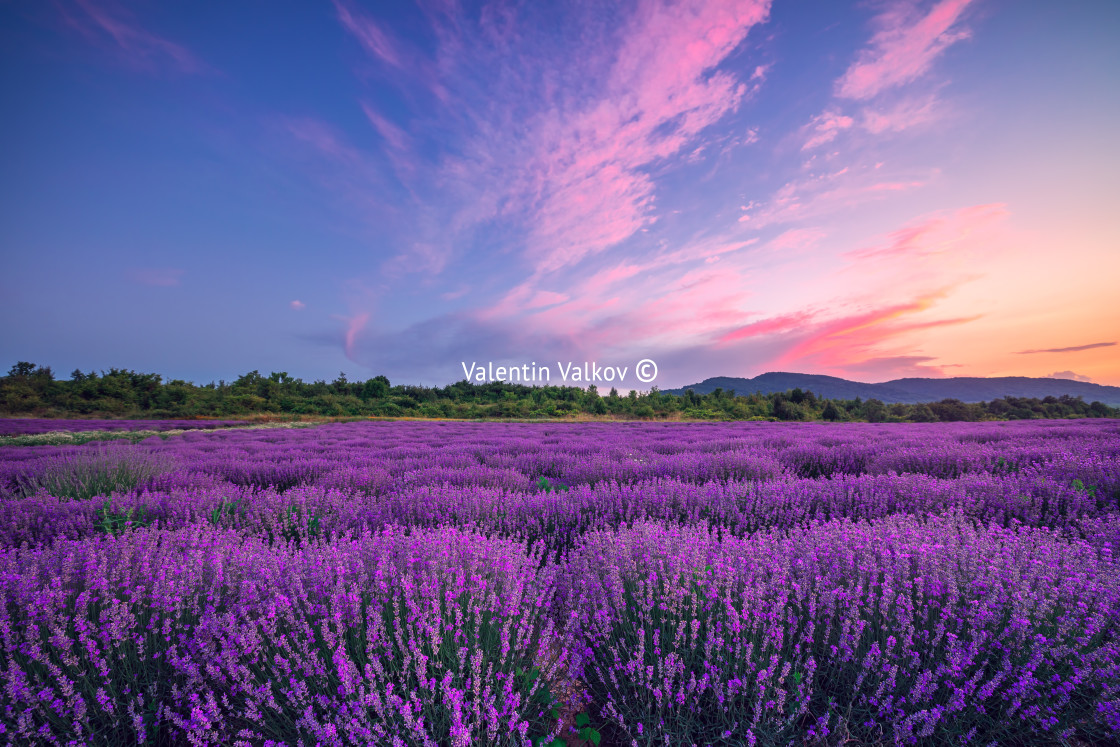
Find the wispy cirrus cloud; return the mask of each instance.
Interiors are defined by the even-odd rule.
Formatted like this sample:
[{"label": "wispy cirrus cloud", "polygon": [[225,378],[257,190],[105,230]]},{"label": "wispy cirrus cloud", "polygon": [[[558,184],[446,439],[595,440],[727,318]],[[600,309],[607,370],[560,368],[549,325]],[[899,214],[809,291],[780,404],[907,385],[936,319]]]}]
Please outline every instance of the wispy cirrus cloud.
[{"label": "wispy cirrus cloud", "polygon": [[871,39],[869,45],[857,55],[857,59],[837,82],[835,92],[839,98],[862,100],[870,99],[883,91],[912,81],[926,73],[936,58],[954,43],[969,38],[971,32],[960,23],[973,0],[941,0],[923,14],[915,1],[902,0],[894,3],[874,20],[874,24],[878,29]]},{"label": "wispy cirrus cloud", "polygon": [[400,68],[404,65],[405,57],[399,45],[390,34],[383,30],[381,26],[367,15],[361,12],[351,3],[334,0],[334,5],[340,22],[344,28],[356,38],[367,52],[378,60],[395,68]]},{"label": "wispy cirrus cloud", "polygon": [[944,118],[943,104],[932,94],[902,98],[888,104],[867,106],[852,115],[844,114],[839,107],[834,106],[815,116],[802,130],[805,140],[801,147],[801,151],[809,151],[834,142],[841,133],[852,132],[864,135],[878,135],[901,132],[939,121]]},{"label": "wispy cirrus cloud", "polygon": [[[531,178],[540,197],[530,208],[533,219],[528,252],[538,270],[552,271],[618,244],[652,221],[649,207],[655,197],[655,184],[643,169],[656,161],[679,154],[696,135],[737,107],[748,94],[748,85],[716,67],[743,41],[751,27],[766,19],[769,2],[729,2],[667,6],[645,3],[634,20],[597,96],[581,106],[546,113],[532,137],[533,165]],[[665,55],[667,49],[681,50],[677,54]],[[756,69],[753,80],[765,77]]]},{"label": "wispy cirrus cloud", "polygon": [[[921,318],[939,301],[946,297],[952,289],[945,288],[930,292],[911,301],[880,306],[856,313],[825,320],[809,327],[808,334],[784,351],[774,363],[780,367],[794,366],[803,370],[819,370],[836,372],[859,371],[866,373],[912,375],[919,364],[926,375],[940,375],[938,367],[925,365],[935,359],[904,350],[911,346],[914,332],[941,327],[960,325],[975,321],[980,315],[943,318]],[[891,346],[902,347],[903,351],[894,350]]]},{"label": "wispy cirrus cloud", "polygon": [[451,247],[445,242],[438,243],[418,241],[414,243],[382,264],[382,272],[391,277],[396,277],[408,273],[418,273],[431,277],[439,275],[443,270],[451,257]]},{"label": "wispy cirrus cloud", "polygon": [[[916,345],[931,330],[970,324],[983,318],[983,313],[938,312],[958,290],[983,274],[982,257],[998,255],[1005,243],[1007,208],[1002,203],[976,205],[919,216],[868,246],[836,254],[837,258],[851,263],[826,275],[833,286],[852,290],[838,293],[828,304],[766,319],[727,334],[723,342],[746,341],[758,335],[778,336],[781,351],[770,364],[776,367],[872,377],[943,375],[943,364]],[[835,309],[853,309],[840,314]]]},{"label": "wispy cirrus cloud", "polygon": [[[768,64],[756,64],[739,74],[723,67],[754,27],[766,20],[771,0],[668,1],[648,0],[625,6],[573,5],[558,29],[553,15],[543,24],[541,5],[484,4],[477,16],[453,4],[423,6],[435,44],[423,47],[389,32],[388,26],[347,0],[335,0],[338,20],[388,82],[398,87],[405,106],[391,111],[363,102],[361,106],[406,194],[401,210],[414,216],[411,230],[380,243],[383,278],[418,271],[430,286],[484,245],[510,257],[498,275],[521,277],[503,289],[501,276],[486,281],[499,295],[464,313],[479,329],[513,317],[562,337],[564,326],[580,325],[591,340],[619,334],[614,314],[625,316],[650,303],[606,278],[591,276],[583,288],[570,287],[585,262],[640,235],[657,221],[658,169],[671,161],[695,162],[709,145],[699,135],[738,109],[767,81]],[[291,131],[341,168],[330,180],[349,202],[370,201],[373,193],[389,191],[384,181],[374,187],[364,174],[371,157],[346,146],[334,132],[305,123]],[[739,240],[700,250],[697,246],[620,254],[619,282],[631,271],[716,261],[758,239]],[[757,133],[744,126],[744,137],[723,136],[723,150],[755,141]],[[454,301],[463,292],[449,289],[440,298]],[[377,335],[355,334],[357,347]],[[371,310],[352,306],[349,319]]]},{"label": "wispy cirrus cloud", "polygon": [[[938,168],[850,161],[810,152],[770,199],[743,200],[744,208],[691,239],[648,241],[671,216],[659,207],[661,175],[668,166],[694,162],[732,134],[719,129],[768,77],[766,65],[736,73],[724,65],[769,13],[769,2],[639,2],[630,13],[611,8],[604,16],[579,16],[581,27],[542,37],[533,21],[533,6],[486,6],[480,17],[468,17],[455,4],[427,8],[436,44],[429,57],[339,0],[340,23],[411,102],[420,88],[446,103],[427,118],[361,105],[421,216],[439,213],[383,267],[390,275],[423,266],[426,282],[462,265],[467,247],[490,243],[525,271],[510,284],[488,278],[489,293],[471,293],[478,304],[442,317],[461,333],[432,337],[433,359],[466,346],[490,350],[504,334],[502,349],[536,350],[538,343],[602,354],[644,344],[650,349],[681,350],[682,341],[704,341],[720,361],[763,350],[769,365],[880,375],[939,375],[936,359],[913,347],[916,331],[969,323],[979,316],[937,313],[934,307],[966,279],[960,268],[973,245],[971,234],[999,221],[1004,213],[998,204],[932,214],[887,236],[883,242],[845,254],[827,244],[829,219],[921,188],[937,177]],[[804,129],[801,152],[813,151],[851,132],[874,135],[905,130],[936,120],[940,101],[930,91],[878,97],[919,77],[955,35],[956,19],[924,48],[919,41],[945,20],[948,3],[922,14],[914,4],[896,5],[877,19],[878,31],[834,90],[835,102]],[[847,267],[876,265],[851,291],[816,305],[751,312],[751,288],[762,270],[827,289],[850,281]],[[368,327],[368,308],[353,307],[348,320],[365,318],[344,344],[353,361],[371,361],[397,333]],[[831,259],[816,274],[784,267],[795,254]],[[878,67],[905,54],[916,72],[887,76]],[[889,290],[904,276],[912,301],[893,291],[876,298],[876,283]],[[477,89],[485,68],[503,71],[485,92]],[[441,296],[449,301],[463,297],[461,284]],[[432,330],[426,321],[409,328]],[[320,149],[333,152],[329,138]]]},{"label": "wispy cirrus cloud", "polygon": [[932,94],[904,98],[887,106],[864,108],[860,116],[860,127],[873,135],[891,132],[899,132],[938,121],[943,115],[939,108],[941,102]]},{"label": "wispy cirrus cloud", "polygon": [[814,313],[809,311],[802,311],[783,315],[756,321],[725,333],[719,340],[720,343],[725,344],[744,339],[780,333],[789,333],[805,329],[814,317]]},{"label": "wispy cirrus cloud", "polygon": [[135,283],[156,287],[169,287],[180,286],[185,270],[176,268],[134,268],[126,272],[126,276]]},{"label": "wispy cirrus cloud", "polygon": [[[999,246],[999,232],[1008,213],[1004,204],[972,206],[920,216],[867,247],[835,254],[837,259],[852,262],[845,268],[823,270],[817,276],[802,273],[801,282],[852,290],[837,292],[826,302],[763,317],[724,331],[716,347],[727,348],[764,342],[775,354],[766,367],[797,370],[813,370],[867,377],[880,376],[941,375],[942,363],[913,346],[923,331],[966,324],[981,319],[981,315],[937,314],[937,306],[975,277],[977,254]],[[812,247],[827,239],[827,234],[818,230],[805,237]],[[770,243],[784,244],[789,242],[784,233]],[[791,229],[795,240],[807,229]]]},{"label": "wispy cirrus cloud", "polygon": [[[477,318],[486,324],[517,317],[529,327],[558,336],[566,334],[597,351],[618,347],[620,338],[651,347],[678,347],[681,340],[703,341],[715,352],[692,351],[695,362],[712,356],[724,361],[734,350],[768,349],[769,366],[800,366],[799,370],[826,369],[839,373],[862,365],[866,375],[940,375],[931,358],[911,349],[918,331],[973,322],[979,315],[934,315],[934,307],[970,278],[976,252],[999,244],[992,241],[1007,212],[1002,204],[973,206],[921,216],[868,247],[847,252],[832,250],[838,263],[810,271],[797,258],[807,251],[820,258],[828,256],[828,232],[816,227],[794,227],[765,242],[722,235],[700,238],[681,247],[648,257],[644,262],[607,266],[583,283],[568,284],[567,300],[543,308],[537,303],[533,283],[525,281]],[[751,282],[764,267],[771,283],[781,286],[807,285],[830,289],[833,296],[810,306],[769,315],[749,310]],[[883,300],[912,292],[919,301]],[[855,307],[873,311],[838,313],[834,310]]]},{"label": "wispy cirrus cloud", "polygon": [[[438,95],[456,97],[442,115],[463,134],[461,140],[437,158],[438,177],[430,184],[410,184],[421,199],[439,188],[460,198],[449,228],[463,237],[495,219],[519,229],[522,236],[522,260],[536,274],[552,273],[616,246],[652,223],[656,184],[648,167],[665,159],[686,155],[686,146],[701,132],[741,105],[766,79],[767,66],[759,65],[741,78],[718,67],[768,15],[769,0],[637,4],[628,16],[617,10],[617,27],[606,14],[577,6],[571,29],[560,32],[560,44],[536,26],[532,8],[487,7],[476,21],[451,6],[428,13],[438,43],[435,58],[416,65],[401,65],[417,53],[385,32],[379,24],[340,0],[336,5],[341,23],[373,58],[384,64],[401,68],[408,87],[426,86]],[[402,159],[415,152],[399,124],[368,108],[371,124]],[[503,83],[483,92],[476,90],[479,68],[502,68]],[[580,86],[569,85],[578,73]]]},{"label": "wispy cirrus cloud", "polygon": [[124,6],[111,0],[71,0],[59,2],[56,6],[64,21],[94,44],[109,45],[125,62],[134,67],[151,70],[160,67],[171,67],[186,73],[198,73],[208,71],[209,67],[183,45],[158,35],[144,28]]},{"label": "wispy cirrus cloud", "polygon": [[812,120],[809,125],[810,137],[802,146],[802,150],[812,149],[833,141],[838,133],[853,126],[855,121],[852,117],[840,114],[837,110],[826,110]]},{"label": "wispy cirrus cloud", "polygon": [[319,185],[330,197],[330,207],[347,206],[350,214],[359,217],[359,223],[376,226],[378,233],[383,234],[388,217],[396,208],[382,198],[391,187],[393,180],[384,167],[385,159],[378,154],[358,147],[346,133],[323,119],[309,116],[294,117],[274,116],[269,121],[273,146],[282,158],[297,166],[309,180]]},{"label": "wispy cirrus cloud", "polygon": [[884,243],[848,252],[843,256],[857,260],[882,260],[887,258],[910,259],[927,257],[955,252],[963,248],[967,250],[975,248],[974,237],[976,233],[996,226],[1010,215],[1004,203],[994,203],[971,206],[953,211],[943,211],[920,219],[903,228],[891,232]]},{"label": "wispy cirrus cloud", "polygon": [[[811,150],[833,142],[844,130],[873,135],[901,132],[940,120],[944,117],[944,103],[931,91],[916,94],[900,90],[925,75],[942,52],[955,43],[970,37],[971,32],[962,25],[971,0],[941,0],[924,12],[918,0],[895,0],[872,21],[877,30],[846,71],[834,84],[834,94],[837,101],[811,120],[803,129],[804,142],[801,150]],[[844,112],[847,102],[866,102],[858,111]]]},{"label": "wispy cirrus cloud", "polygon": [[[366,329],[355,336],[353,359],[369,366],[375,361],[399,360],[403,352],[386,347],[400,343],[434,372],[445,369],[463,355],[499,354],[513,359],[573,355],[623,358],[632,350],[656,351],[676,375],[686,377],[662,385],[685,383],[688,375],[712,375],[712,366],[738,373],[792,369],[885,379],[902,376],[940,376],[948,366],[915,346],[925,331],[968,324],[981,316],[937,313],[937,307],[968,279],[930,272],[923,282],[941,284],[918,293],[910,300],[884,300],[874,286],[850,287],[832,270],[806,271],[803,263],[777,266],[770,274],[772,283],[786,287],[792,280],[832,289],[833,294],[811,305],[772,315],[749,310],[747,289],[761,258],[775,255],[765,243],[728,254],[719,264],[668,264],[649,268],[633,264],[609,265],[587,281],[541,291],[535,283],[523,282],[496,305],[479,312],[469,310],[414,325],[408,333]],[[919,246],[923,240],[940,244],[955,223],[950,220],[933,230],[915,232],[907,245],[923,256],[933,256]],[[701,239],[692,253],[717,255],[718,241]],[[811,244],[827,237],[816,234],[803,238],[795,235],[777,243]],[[428,334],[422,351],[408,340],[412,335]],[[882,278],[883,289],[892,287],[893,277]],[[865,261],[883,265],[884,258],[867,257]]]},{"label": "wispy cirrus cloud", "polygon": [[1088,350],[1106,347],[1116,346],[1118,342],[1112,341],[1110,342],[1100,342],[1076,346],[1044,349],[1036,349],[1017,351],[1018,354],[1064,353],[1078,352]]},{"label": "wispy cirrus cloud", "polygon": [[343,165],[352,170],[368,171],[368,156],[348,142],[338,130],[322,120],[310,117],[280,118],[280,124],[295,139],[308,145],[322,155]]},{"label": "wispy cirrus cloud", "polygon": [[801,175],[791,180],[775,191],[769,199],[744,207],[737,220],[751,230],[759,230],[771,226],[819,219],[849,208],[864,206],[897,194],[918,189],[927,185],[937,174],[937,169],[900,169],[887,174],[872,165],[857,164],[830,171]]},{"label": "wispy cirrus cloud", "polygon": [[362,108],[367,118],[377,132],[391,149],[396,151],[405,152],[410,149],[411,141],[404,129],[398,126],[380,114],[369,104],[363,103]]}]

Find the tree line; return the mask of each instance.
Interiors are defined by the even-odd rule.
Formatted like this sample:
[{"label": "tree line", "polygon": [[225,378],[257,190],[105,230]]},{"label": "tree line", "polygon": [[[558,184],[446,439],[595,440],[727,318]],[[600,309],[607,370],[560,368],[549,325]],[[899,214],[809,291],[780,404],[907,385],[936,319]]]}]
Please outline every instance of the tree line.
[{"label": "tree line", "polygon": [[363,381],[349,381],[343,372],[332,382],[318,380],[309,383],[280,371],[264,375],[252,370],[231,382],[221,381],[201,385],[177,379],[165,381],[161,375],[114,368],[99,372],[74,370],[68,380],[57,379],[50,368],[20,361],[0,381],[0,414],[9,416],[159,418],[227,417],[266,414],[301,416],[361,417],[369,416],[474,419],[544,419],[586,417],[645,419],[912,422],[932,422],[1054,418],[1120,417],[1120,409],[1070,396],[1035,398],[1004,397],[987,402],[967,403],[954,399],[918,404],[887,404],[875,399],[832,400],[798,388],[785,392],[741,394],[718,388],[704,395],[688,389],[680,396],[658,391],[620,393],[612,387],[605,395],[595,387],[539,386],[494,382],[477,384],[464,380],[442,387],[394,385],[383,375]]}]

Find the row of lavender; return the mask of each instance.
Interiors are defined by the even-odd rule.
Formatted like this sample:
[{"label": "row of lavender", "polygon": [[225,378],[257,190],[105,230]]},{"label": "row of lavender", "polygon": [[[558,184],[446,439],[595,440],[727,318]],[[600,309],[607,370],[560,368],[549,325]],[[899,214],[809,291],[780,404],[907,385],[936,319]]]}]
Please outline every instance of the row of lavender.
[{"label": "row of lavender", "polygon": [[924,516],[955,512],[985,524],[1045,526],[1120,558],[1120,514],[1115,507],[1115,498],[1062,473],[1057,480],[1040,469],[1012,475],[974,474],[951,480],[921,474],[842,476],[831,478],[693,483],[674,478],[525,492],[468,484],[454,486],[404,482],[398,491],[372,497],[347,488],[312,486],[282,490],[233,485],[209,475],[175,473],[153,480],[145,490],[104,499],[73,500],[42,493],[0,501],[0,544],[9,547],[45,545],[60,539],[76,540],[107,532],[112,521],[172,530],[202,525],[234,530],[242,535],[296,541],[353,535],[394,525],[420,527],[456,526],[544,547],[552,558],[569,552],[587,532],[614,529],[638,521],[657,521],[683,525],[710,524],[740,536],[770,528],[785,529],[836,519],[872,521],[898,515]]},{"label": "row of lavender", "polygon": [[246,421],[220,420],[130,420],[108,419],[55,419],[33,418],[0,418],[0,436],[33,435],[54,432],[109,431],[154,431],[222,428],[239,425],[244,425]]},{"label": "row of lavender", "polygon": [[[1120,510],[1120,433],[1112,422],[931,426],[350,424],[295,431],[194,434],[133,446],[4,450],[0,633],[0,728],[12,743],[301,744],[541,744],[581,727],[583,738],[614,744],[1054,743],[1115,740],[1120,732]],[[42,489],[69,468],[98,461],[143,467],[135,490],[78,501]]]},{"label": "row of lavender", "polygon": [[[177,465],[183,473],[206,473],[239,485],[284,488],[313,484],[384,495],[419,485],[480,485],[525,492],[542,477],[574,485],[670,478],[701,484],[711,480],[762,480],[868,474],[913,473],[948,479],[970,474],[1011,474],[1040,469],[1056,479],[1077,478],[1110,494],[1120,490],[1120,425],[1113,421],[915,425],[847,424],[604,424],[560,425],[449,423],[349,423],[297,430],[233,430],[211,433],[188,433],[164,443],[154,438],[143,443]],[[48,465],[52,456],[97,452],[97,446],[45,448],[0,447],[0,487]]]},{"label": "row of lavender", "polygon": [[614,743],[660,744],[921,743],[1041,744],[1114,739],[1120,730],[1120,654],[1116,638],[1120,588],[1115,567],[1091,548],[1044,529],[980,527],[958,515],[932,518],[895,517],[871,524],[836,521],[736,538],[702,526],[678,527],[647,523],[586,535],[566,563],[550,564],[520,544],[449,527],[405,533],[395,528],[342,541],[276,545],[232,532],[197,527],[173,531],[139,529],[114,538],[58,543],[45,550],[16,550],[0,555],[0,639],[5,649],[4,722],[12,743],[375,744],[538,744],[561,733],[565,714],[579,711]]}]

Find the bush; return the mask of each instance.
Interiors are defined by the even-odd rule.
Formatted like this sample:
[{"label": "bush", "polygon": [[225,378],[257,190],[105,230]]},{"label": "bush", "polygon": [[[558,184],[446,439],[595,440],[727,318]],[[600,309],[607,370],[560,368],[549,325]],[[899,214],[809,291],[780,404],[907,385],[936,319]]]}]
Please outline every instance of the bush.
[{"label": "bush", "polygon": [[801,735],[811,744],[1065,744],[1072,738],[1092,741],[1114,732],[1118,696],[1116,622],[1120,599],[1117,570],[1088,546],[1043,529],[982,527],[957,514],[931,518],[895,517],[871,523],[834,521],[788,532],[765,531],[745,538],[726,537],[715,529],[642,523],[616,531],[592,532],[572,556],[559,589],[594,711],[605,721],[604,734],[623,744],[782,744]]},{"label": "bush", "polygon": [[393,744],[401,747],[480,744],[513,747],[554,739],[560,730],[559,703],[550,689],[569,689],[567,650],[547,616],[554,589],[553,574],[538,567],[541,559],[512,543],[447,528],[406,533],[394,528],[350,541],[276,546],[229,531],[197,527],[173,532],[139,529],[116,536],[56,543],[49,551],[7,550],[0,555],[0,677],[9,685],[0,691],[7,737],[23,744]]}]

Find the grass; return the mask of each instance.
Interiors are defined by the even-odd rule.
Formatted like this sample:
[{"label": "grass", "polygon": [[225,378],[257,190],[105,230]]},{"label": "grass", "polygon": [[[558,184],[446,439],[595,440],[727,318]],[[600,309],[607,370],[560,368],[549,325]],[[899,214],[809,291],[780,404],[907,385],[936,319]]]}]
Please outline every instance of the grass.
[{"label": "grass", "polygon": [[128,431],[53,431],[45,433],[8,436],[0,436],[0,446],[76,445],[99,441],[108,441],[123,440],[134,444],[154,436],[164,439],[185,433],[205,433],[229,430],[251,430],[311,427],[322,423],[313,421],[286,422],[272,421],[263,421],[255,424],[240,426],[229,426],[202,430],[197,429],[140,430]]},{"label": "grass", "polygon": [[42,467],[33,474],[24,474],[17,478],[17,491],[25,496],[47,493],[55,497],[82,500],[133,491],[151,479],[172,469],[175,463],[165,455],[135,449],[103,446],[97,450],[57,455],[46,459]]}]

